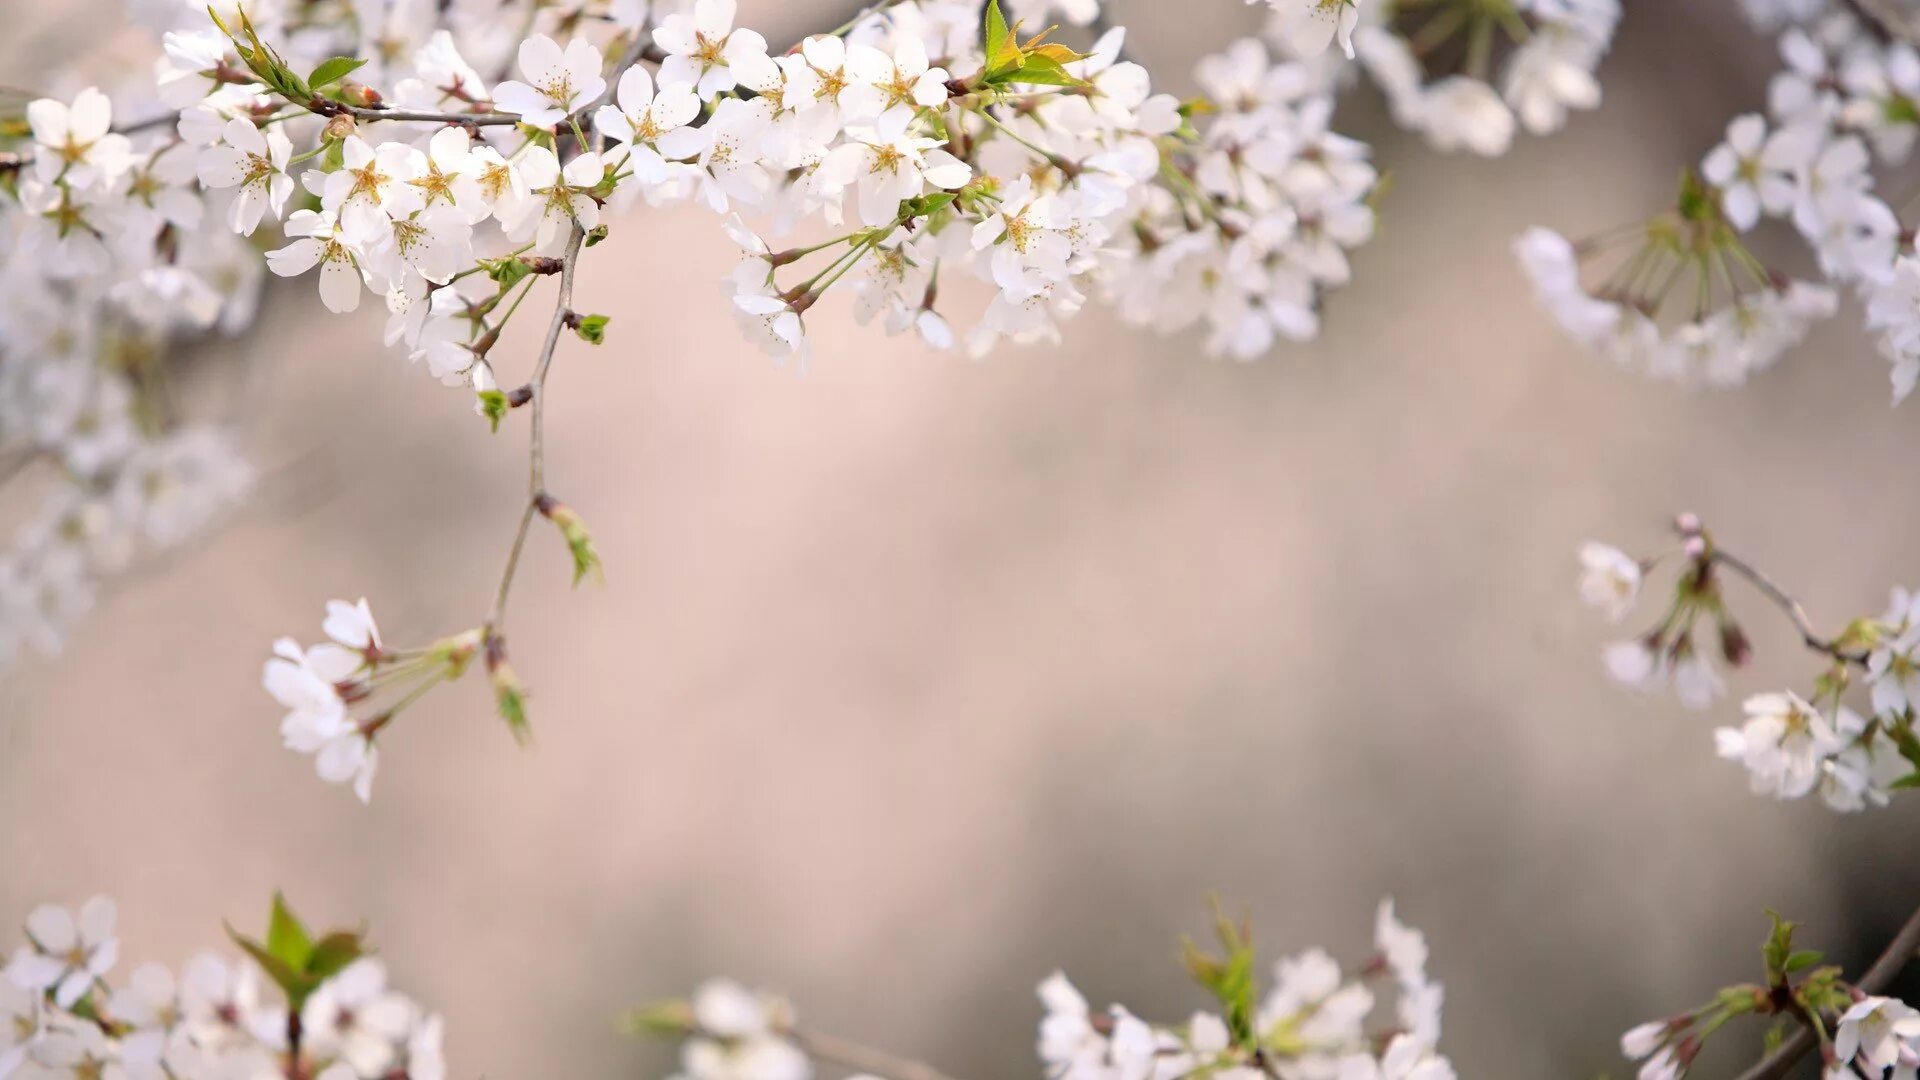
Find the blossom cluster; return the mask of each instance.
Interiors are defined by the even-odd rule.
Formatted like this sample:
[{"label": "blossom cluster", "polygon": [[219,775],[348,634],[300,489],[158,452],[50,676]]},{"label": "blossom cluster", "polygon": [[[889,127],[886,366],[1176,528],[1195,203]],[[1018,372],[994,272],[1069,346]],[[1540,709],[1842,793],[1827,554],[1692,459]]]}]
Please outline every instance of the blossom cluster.
[{"label": "blossom cluster", "polygon": [[[1572,111],[1597,109],[1602,97],[1596,68],[1609,50],[1621,15],[1617,0],[1331,0],[1269,0],[1274,10],[1267,35],[1289,56],[1318,55],[1336,29],[1346,55],[1384,93],[1396,124],[1422,134],[1435,149],[1499,157],[1509,149],[1517,130],[1540,136],[1562,129]],[[1339,60],[1330,58],[1323,65],[1337,69]]]},{"label": "blossom cluster", "polygon": [[[356,935],[339,931],[314,942],[279,903],[268,944],[236,939],[254,958],[235,962],[210,953],[195,956],[177,973],[152,961],[133,968],[118,986],[112,980],[120,955],[114,902],[97,896],[75,911],[49,903],[28,913],[22,943],[0,971],[0,1080],[72,1080],[78,1076],[127,1080],[226,1080],[300,1076],[329,1080],[445,1080],[441,1019],[390,987],[382,961],[362,955]],[[304,949],[312,962],[296,974],[288,962]],[[326,974],[307,983],[293,979],[310,972]],[[292,991],[274,989],[282,980]]]},{"label": "blossom cluster", "polygon": [[60,650],[75,619],[91,608],[101,584],[144,551],[165,550],[190,539],[245,492],[251,476],[224,424],[181,408],[171,356],[180,342],[211,332],[238,334],[253,320],[260,276],[258,255],[231,233],[201,227],[207,202],[194,177],[195,159],[164,128],[137,122],[116,130],[114,104],[99,90],[85,90],[69,100],[35,99],[11,126],[0,102],[0,478],[25,485],[14,540],[0,546],[0,673],[28,646],[47,654]]},{"label": "blossom cluster", "polygon": [[[1443,989],[1427,975],[1428,947],[1423,935],[1400,922],[1389,899],[1376,914],[1374,953],[1359,970],[1346,973],[1326,950],[1315,948],[1277,962],[1271,987],[1261,996],[1251,973],[1253,953],[1246,929],[1221,919],[1217,928],[1225,955],[1210,955],[1189,944],[1187,962],[1192,977],[1217,998],[1218,1011],[1197,1010],[1183,1025],[1152,1025],[1118,1004],[1097,1011],[1063,973],[1054,973],[1040,983],[1037,992],[1044,1009],[1036,1050],[1046,1075],[1057,1080],[1164,1080],[1201,1075],[1228,1080],[1339,1078],[1343,1080],[1453,1080],[1455,1072],[1438,1050]],[[809,1080],[815,1060],[832,1061],[832,1042],[805,1032],[784,999],[749,991],[727,979],[705,983],[689,1001],[648,1006],[633,1015],[635,1029],[683,1039],[679,1080]],[[1385,1015],[1384,1024],[1368,1025],[1377,1012]]]},{"label": "blossom cluster", "polygon": [[[497,645],[489,649],[486,635],[476,628],[416,649],[393,649],[384,645],[367,600],[329,602],[322,627],[326,640],[305,648],[289,637],[277,641],[262,673],[262,686],[286,711],[279,728],[286,748],[313,756],[317,774],[328,783],[349,784],[362,803],[370,801],[379,759],[376,737],[406,708],[440,683],[459,679],[476,655],[483,652],[502,713],[517,737],[525,738],[525,718],[520,702],[522,693]],[[387,703],[375,710],[375,698],[385,698]]]},{"label": "blossom cluster", "polygon": [[[1911,1076],[1920,1064],[1920,1011],[1902,1001],[1846,981],[1840,967],[1823,964],[1822,952],[1795,948],[1794,937],[1799,925],[1774,915],[1772,932],[1761,950],[1766,966],[1766,983],[1723,987],[1710,1003],[1674,1016],[1639,1024],[1622,1035],[1622,1055],[1639,1063],[1638,1080],[1677,1080],[1688,1072],[1709,1039],[1733,1019],[1743,1016],[1772,1017],[1768,1046],[1779,1046],[1788,1022],[1804,1023],[1823,1060],[1822,1080]],[[1790,1059],[1768,1075],[1784,1074],[1791,1066]],[[1870,971],[1862,982],[1878,982],[1882,977]]]},{"label": "blossom cluster", "polygon": [[1920,739],[1914,727],[1920,695],[1920,594],[1896,587],[1885,613],[1852,620],[1838,636],[1823,639],[1804,620],[1804,612],[1769,580],[1721,548],[1691,514],[1678,520],[1679,544],[1650,558],[1637,559],[1609,545],[1590,541],[1581,548],[1581,595],[1617,623],[1633,610],[1648,572],[1669,559],[1678,564],[1672,600],[1657,624],[1637,636],[1612,643],[1603,650],[1606,669],[1616,681],[1641,690],[1668,684],[1683,705],[1702,710],[1727,691],[1713,656],[1730,666],[1743,666],[1752,652],[1747,635],[1726,604],[1722,582],[1729,575],[1746,579],[1795,618],[1809,648],[1826,661],[1807,694],[1784,691],[1753,694],[1743,702],[1744,722],[1715,731],[1716,753],[1746,769],[1753,793],[1794,800],[1816,792],[1831,809],[1849,812],[1887,804],[1893,792],[1912,785],[1920,772]]},{"label": "blossom cluster", "polygon": [[[1677,208],[1648,222],[1572,243],[1547,229],[1530,230],[1515,247],[1540,301],[1569,336],[1597,353],[1660,378],[1736,386],[1801,342],[1811,324],[1835,314],[1838,285],[1853,288],[1891,366],[1895,401],[1905,398],[1920,380],[1920,261],[1915,261],[1911,226],[1877,191],[1876,170],[1904,166],[1920,133],[1920,54],[1912,40],[1849,10],[1831,10],[1823,3],[1770,7],[1789,26],[1778,38],[1782,67],[1768,85],[1766,109],[1733,118],[1725,135],[1684,178]],[[1768,219],[1789,222],[1814,254],[1823,283],[1796,281],[1752,255],[1741,237]],[[1608,277],[1582,282],[1584,264],[1617,260]],[[1677,310],[1677,325],[1662,326],[1662,312]]]},{"label": "blossom cluster", "polygon": [[[1000,338],[1049,341],[1089,295],[1129,299],[1184,288],[1144,318],[1173,328],[1207,316],[1215,350],[1254,356],[1275,338],[1311,336],[1321,289],[1346,280],[1345,250],[1371,234],[1373,174],[1362,146],[1327,132],[1332,95],[1305,74],[1243,51],[1230,107],[1210,123],[1169,95],[1152,93],[1146,70],[1120,56],[1124,31],[1109,31],[1085,54],[979,16],[977,4],[931,0],[885,5],[836,33],[813,35],[783,54],[736,20],[733,0],[612,7],[563,41],[538,33],[518,43],[508,79],[484,79],[489,60],[454,27],[383,42],[384,72],[353,59],[328,69],[327,51],[352,46],[253,14],[242,28],[183,30],[169,38],[169,56],[205,96],[187,105],[179,125],[204,185],[234,193],[225,221],[243,234],[295,203],[268,266],[286,276],[315,270],[327,308],[351,311],[371,289],[391,311],[388,336],[444,380],[493,389],[487,350],[516,303],[507,293],[527,275],[504,266],[563,256],[575,231],[597,235],[605,218],[634,204],[692,200],[723,214],[745,257],[726,285],[742,330],[777,355],[805,353],[804,316],[828,289],[847,278],[860,317],[979,354]],[[961,328],[942,270],[991,288],[988,300]],[[775,252],[765,238],[806,230],[806,246]],[[814,270],[796,283],[778,281],[782,271],[810,256]],[[310,63],[327,84],[285,85]]]}]

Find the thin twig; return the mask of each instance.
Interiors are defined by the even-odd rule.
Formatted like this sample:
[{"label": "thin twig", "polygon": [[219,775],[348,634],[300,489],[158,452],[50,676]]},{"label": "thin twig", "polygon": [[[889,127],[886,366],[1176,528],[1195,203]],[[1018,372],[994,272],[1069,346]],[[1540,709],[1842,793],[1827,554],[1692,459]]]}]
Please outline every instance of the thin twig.
[{"label": "thin twig", "polygon": [[[546,493],[544,476],[545,440],[545,385],[561,336],[573,314],[571,307],[574,276],[586,233],[574,221],[560,264],[558,292],[554,311],[540,354],[526,387],[531,415],[527,500],[520,517],[490,612],[481,632],[483,640],[491,644],[499,634],[514,579],[535,516]],[[574,117],[591,116],[592,112],[613,98],[620,77],[648,53],[647,35],[638,34],[610,71],[602,94],[576,111]]]},{"label": "thin twig", "polygon": [[839,1037],[811,1031],[790,1029],[785,1034],[811,1057],[858,1072],[870,1073],[891,1080],[955,1080],[950,1076],[927,1064],[902,1057]]},{"label": "thin twig", "polygon": [[1788,615],[1808,648],[1820,652],[1845,663],[1865,664],[1866,654],[1843,649],[1836,640],[1820,635],[1801,603],[1763,572],[1750,564],[1718,547],[1713,547],[1708,557],[1713,563],[1724,566],[1746,580]]},{"label": "thin twig", "polygon": [[[1879,993],[1901,972],[1920,950],[1920,910],[1916,910],[1907,920],[1874,963],[1853,985],[1862,992],[1869,995]],[[1782,1080],[1799,1060],[1814,1046],[1816,1039],[1812,1028],[1803,1027],[1777,1050],[1741,1075],[1737,1080]]]},{"label": "thin twig", "polygon": [[516,531],[490,614],[483,628],[483,637],[489,639],[496,635],[504,619],[506,605],[533,519],[544,494],[544,387],[559,341],[569,319],[574,275],[584,238],[584,232],[576,221],[571,227],[568,244],[562,257],[556,304],[536,366],[527,384],[531,414],[527,500]]},{"label": "thin twig", "polygon": [[1844,4],[1871,26],[1885,39],[1920,46],[1920,31],[1913,20],[1904,17],[1889,0],[1843,0]]}]

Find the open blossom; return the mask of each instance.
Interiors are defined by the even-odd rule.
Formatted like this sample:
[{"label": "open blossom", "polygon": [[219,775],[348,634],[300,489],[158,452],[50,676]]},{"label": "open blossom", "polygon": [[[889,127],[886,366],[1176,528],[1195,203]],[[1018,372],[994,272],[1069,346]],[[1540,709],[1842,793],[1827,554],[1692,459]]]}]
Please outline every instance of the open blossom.
[{"label": "open blossom", "polygon": [[320,265],[319,292],[325,307],[336,313],[350,312],[358,306],[362,290],[362,275],[358,257],[340,228],[333,211],[299,210],[290,215],[284,227],[286,234],[294,239],[286,246],[267,253],[268,267],[279,276],[296,276]]},{"label": "open blossom", "polygon": [[572,37],[564,50],[549,37],[538,34],[520,43],[517,56],[519,70],[525,81],[503,81],[493,89],[493,102],[500,110],[518,114],[522,122],[537,127],[551,127],[565,121],[569,115],[599,98],[607,87],[602,73],[603,57],[585,37]]},{"label": "open blossom", "polygon": [[519,209],[517,219],[505,224],[509,237],[522,242],[531,239],[541,254],[556,255],[564,248],[570,225],[589,231],[599,223],[599,205],[591,193],[606,175],[600,156],[592,152],[579,154],[561,166],[551,150],[537,146],[529,149],[520,160],[519,170],[529,190],[529,197]]},{"label": "open blossom", "polygon": [[659,67],[660,82],[694,85],[701,100],[710,100],[738,83],[733,67],[756,58],[764,61],[768,53],[764,37],[752,30],[733,26],[737,12],[736,0],[695,0],[691,12],[667,15],[653,31],[654,42],[668,54]]},{"label": "open blossom", "polygon": [[1023,300],[1037,295],[1051,284],[1067,278],[1067,262],[1072,253],[1071,241],[1059,230],[1066,222],[1058,198],[1036,192],[1029,177],[1023,176],[1001,192],[993,213],[975,225],[971,240],[975,250],[990,250],[991,279],[1013,300]]},{"label": "open blossom", "polygon": [[[381,143],[377,148],[356,134],[344,138],[341,146],[342,168],[327,174],[318,183],[322,209],[335,215],[342,224],[357,231],[374,227],[382,217],[404,216],[423,206],[425,192],[406,182],[417,175],[423,159],[418,150],[401,143]],[[311,182],[316,175],[308,172],[307,179]]]},{"label": "open blossom", "polygon": [[292,144],[277,127],[262,129],[246,119],[233,118],[222,128],[223,142],[200,152],[196,164],[201,183],[213,188],[238,187],[230,206],[229,221],[231,228],[244,235],[252,235],[265,211],[271,210],[277,220],[295,185],[287,171]]},{"label": "open blossom", "polygon": [[941,148],[942,140],[909,134],[906,128],[912,116],[903,110],[890,110],[880,116],[871,130],[853,133],[850,141],[834,149],[820,166],[821,182],[837,187],[854,186],[861,221],[872,227],[895,222],[902,201],[920,196],[928,187],[949,190],[961,188],[972,177],[969,166]]},{"label": "open blossom", "polygon": [[1896,999],[1867,995],[1854,1004],[1842,1015],[1833,1035],[1833,1060],[1843,1067],[1857,1060],[1878,1075],[1889,1068],[1911,1073],[1920,1063],[1920,1011]]},{"label": "open blossom", "polygon": [[1839,752],[1843,745],[1830,720],[1798,695],[1788,692],[1753,695],[1743,705],[1748,720],[1739,728],[1721,728],[1715,733],[1720,757],[1739,762],[1749,769],[1752,791],[1788,800],[1809,794],[1819,780],[1822,762]]},{"label": "open blossom", "polygon": [[33,100],[27,107],[27,119],[35,142],[42,152],[35,156],[35,170],[40,179],[50,181],[61,177],[78,186],[89,186],[97,180],[116,176],[125,167],[131,151],[127,136],[111,132],[112,116],[111,104],[105,94],[90,86],[76,95],[71,105],[49,98]]},{"label": "open blossom", "polygon": [[117,964],[119,945],[115,932],[117,910],[111,898],[95,897],[83,904],[76,915],[63,907],[49,903],[35,908],[26,919],[27,944],[16,950],[4,973],[13,984],[28,990],[50,992],[59,1008],[71,1009]]},{"label": "open blossom", "polygon": [[404,183],[417,191],[419,208],[430,212],[437,207],[450,207],[459,212],[468,223],[476,223],[488,216],[491,208],[480,181],[484,160],[475,153],[470,136],[463,128],[448,127],[434,133],[423,157],[418,159]]},{"label": "open blossom", "polygon": [[1639,562],[1613,546],[1595,542],[1587,542],[1580,546],[1579,557],[1582,569],[1580,592],[1584,601],[1605,611],[1610,619],[1617,622],[1631,609],[1637,597],[1641,582]]},{"label": "open blossom", "polygon": [[330,639],[303,650],[294,640],[283,638],[274,644],[274,656],[263,666],[262,685],[287,711],[280,729],[286,748],[315,756],[316,772],[329,783],[351,783],[362,802],[369,801],[379,753],[372,741],[378,724],[358,721],[350,714],[349,701],[363,692],[364,678],[381,654],[380,635],[367,602],[329,601],[323,629]]},{"label": "open blossom", "polygon": [[1763,214],[1780,217],[1792,209],[1797,193],[1796,173],[1803,163],[1805,140],[1791,130],[1769,136],[1765,119],[1757,114],[1743,114],[1729,123],[1725,140],[1709,151],[1702,163],[1701,176],[1716,187],[1728,220],[1742,231],[1753,228]]},{"label": "open blossom", "polygon": [[647,188],[667,181],[671,172],[668,164],[698,156],[706,146],[709,137],[702,129],[687,126],[700,114],[700,101],[688,83],[663,84],[656,92],[653,80],[645,68],[634,66],[621,75],[616,92],[615,104],[602,106],[593,117],[597,130],[618,146],[624,147],[626,156],[623,164],[632,169],[634,180]]},{"label": "open blossom", "polygon": [[1276,34],[1297,56],[1310,57],[1325,51],[1336,38],[1347,56],[1354,57],[1352,35],[1359,18],[1358,0],[1267,0],[1276,13]]}]

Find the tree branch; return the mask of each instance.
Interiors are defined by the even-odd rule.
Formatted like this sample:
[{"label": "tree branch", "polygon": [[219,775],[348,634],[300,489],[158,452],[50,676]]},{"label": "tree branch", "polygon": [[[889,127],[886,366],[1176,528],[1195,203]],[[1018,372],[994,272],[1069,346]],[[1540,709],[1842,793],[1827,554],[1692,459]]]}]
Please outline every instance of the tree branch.
[{"label": "tree branch", "polygon": [[[532,524],[544,495],[545,385],[561,335],[572,317],[571,304],[575,273],[585,235],[577,221],[572,224],[567,245],[560,261],[558,291],[553,315],[532,374],[526,386],[531,414],[527,500],[520,518],[490,612],[482,629],[483,644],[494,645],[498,638],[510,593]],[[593,111],[613,98],[620,76],[646,55],[649,47],[646,34],[638,34],[608,74],[604,92],[575,112],[574,117],[590,117]]]},{"label": "tree branch", "polygon": [[955,1079],[927,1064],[902,1057],[838,1037],[805,1030],[790,1029],[783,1033],[811,1057],[859,1072],[871,1073],[890,1080],[953,1080]]},{"label": "tree branch", "polygon": [[1913,20],[1902,16],[1890,0],[1843,0],[1843,4],[1879,33],[1884,39],[1920,46],[1920,30]]},{"label": "tree branch", "polygon": [[[1920,950],[1920,909],[1916,909],[1865,974],[1852,985],[1869,995],[1880,992],[1901,972]],[[1804,1026],[1775,1052],[1739,1076],[1738,1080],[1782,1080],[1799,1060],[1814,1046],[1816,1040],[1812,1029]]]},{"label": "tree branch", "polygon": [[1801,635],[1805,646],[1844,663],[1865,664],[1865,653],[1843,649],[1835,640],[1820,635],[1801,603],[1758,568],[1716,546],[1708,554],[1709,562],[1726,567],[1744,579],[1785,612]]}]

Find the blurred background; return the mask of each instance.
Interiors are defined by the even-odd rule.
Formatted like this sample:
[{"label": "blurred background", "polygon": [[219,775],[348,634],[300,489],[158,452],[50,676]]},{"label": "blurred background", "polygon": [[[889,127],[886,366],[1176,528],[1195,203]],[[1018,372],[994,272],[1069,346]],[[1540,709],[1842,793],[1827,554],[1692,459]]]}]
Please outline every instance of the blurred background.
[{"label": "blurred background", "polygon": [[[1919,579],[1916,417],[1888,407],[1887,375],[1851,308],[1745,391],[1691,394],[1615,370],[1564,342],[1530,301],[1508,244],[1531,223],[1585,234],[1656,210],[1732,114],[1761,103],[1773,52],[1726,3],[1629,2],[1600,111],[1494,161],[1440,156],[1393,130],[1370,93],[1349,97],[1340,117],[1398,181],[1320,340],[1249,365],[1203,360],[1196,339],[1140,334],[1089,308],[1057,351],[1006,349],[973,363],[855,327],[842,305],[816,311],[811,369],[775,368],[734,333],[718,283],[735,255],[705,211],[651,212],[592,253],[577,308],[613,314],[608,346],[563,345],[551,386],[550,486],[590,522],[608,567],[605,588],[569,589],[565,550],[538,526],[511,618],[515,665],[532,688],[537,746],[516,748],[476,680],[437,693],[391,728],[370,809],[283,749],[257,672],[275,635],[314,639],[325,599],[368,595],[390,643],[416,643],[483,617],[523,493],[524,424],[490,438],[465,403],[379,344],[379,314],[328,318],[303,280],[272,290],[258,339],[210,356],[248,396],[258,495],[231,527],[117,588],[63,656],[0,684],[0,925],[40,900],[120,899],[126,960],[178,961],[263,917],[277,886],[317,923],[368,922],[399,985],[445,1014],[456,1076],[660,1076],[671,1052],[618,1034],[619,1012],[721,973],[788,992],[806,1021],[977,1077],[1033,1076],[1034,984],[1058,965],[1096,1001],[1175,1021],[1202,1002],[1177,965],[1178,936],[1205,930],[1209,892],[1249,915],[1270,954],[1322,943],[1357,961],[1383,894],[1428,935],[1449,1000],[1444,1045],[1466,1077],[1623,1075],[1617,1033],[1755,975],[1767,904],[1807,922],[1807,941],[1862,964],[1920,897],[1915,802],[1859,817],[1755,799],[1711,744],[1745,692],[1806,682],[1815,667],[1758,596],[1736,595],[1760,655],[1710,715],[1609,686],[1596,656],[1610,629],[1574,595],[1574,547],[1592,535],[1651,550],[1674,510],[1698,511],[1729,545],[1791,585],[1826,627],[1882,607],[1887,586]],[[1157,84],[1187,93],[1192,60],[1254,23],[1238,7],[1115,2]],[[9,83],[78,48],[83,21],[7,0]],[[844,18],[843,4],[760,2],[742,16],[778,40]],[[1759,1052],[1752,1027],[1723,1040],[1726,1071]],[[1774,234],[1770,254],[1805,265],[1790,236]]]}]

